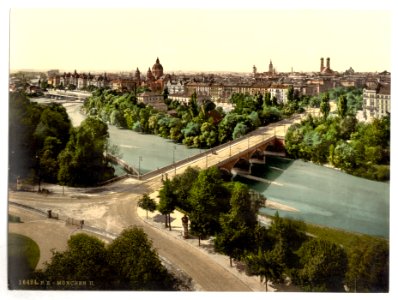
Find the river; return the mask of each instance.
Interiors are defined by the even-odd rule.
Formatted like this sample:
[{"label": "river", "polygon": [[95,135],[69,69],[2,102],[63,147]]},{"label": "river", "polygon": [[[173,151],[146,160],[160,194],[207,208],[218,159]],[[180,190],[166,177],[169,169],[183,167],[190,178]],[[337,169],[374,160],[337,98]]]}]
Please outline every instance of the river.
[{"label": "river", "polygon": [[[347,174],[340,171],[300,160],[290,160],[282,158],[273,158],[267,157],[267,165],[257,165],[252,167],[252,175],[270,180],[272,184],[252,180],[240,177],[236,179],[247,184],[253,189],[259,192],[271,200],[294,208],[298,211],[279,211],[280,216],[336,228],[388,238],[389,234],[389,183],[372,181]],[[275,215],[275,210],[261,207],[260,212],[271,215]]]},{"label": "river", "polygon": [[[267,165],[256,165],[252,168],[253,176],[273,181],[272,184],[251,180],[237,176],[235,179],[248,184],[253,189],[261,193],[269,199],[295,208],[298,212],[279,211],[280,216],[287,217],[321,225],[388,238],[389,234],[389,183],[376,182],[352,176],[333,169],[298,160],[290,160],[282,158],[273,158],[267,157]],[[118,146],[123,160],[134,166],[140,165],[141,172],[145,173],[170,164],[173,160],[177,161],[199,153],[200,149],[189,149],[183,145],[177,145],[170,141],[157,136],[140,134],[129,130],[119,129],[114,126],[109,126],[110,142]],[[78,126],[85,116],[80,113],[81,104],[73,103],[64,103],[74,126]],[[260,212],[275,215],[275,210],[262,208]]]}]

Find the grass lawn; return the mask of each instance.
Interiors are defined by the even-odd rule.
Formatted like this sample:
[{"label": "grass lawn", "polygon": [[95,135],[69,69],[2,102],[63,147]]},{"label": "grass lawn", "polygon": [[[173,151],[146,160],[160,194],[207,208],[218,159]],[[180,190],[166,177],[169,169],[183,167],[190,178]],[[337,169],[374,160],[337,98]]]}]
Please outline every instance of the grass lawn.
[{"label": "grass lawn", "polygon": [[[297,228],[301,228],[307,233],[322,239],[327,240],[336,244],[341,245],[347,250],[354,249],[356,245],[365,244],[370,244],[382,241],[388,244],[390,242],[386,239],[382,238],[359,233],[345,231],[340,229],[332,228],[304,222],[289,219],[294,223],[297,224]],[[274,216],[266,215],[273,220]]]},{"label": "grass lawn", "polygon": [[8,235],[8,264],[9,288],[12,289],[16,288],[18,280],[25,279],[29,279],[31,272],[35,270],[40,257],[40,250],[36,242],[26,236],[18,234],[10,233]]}]

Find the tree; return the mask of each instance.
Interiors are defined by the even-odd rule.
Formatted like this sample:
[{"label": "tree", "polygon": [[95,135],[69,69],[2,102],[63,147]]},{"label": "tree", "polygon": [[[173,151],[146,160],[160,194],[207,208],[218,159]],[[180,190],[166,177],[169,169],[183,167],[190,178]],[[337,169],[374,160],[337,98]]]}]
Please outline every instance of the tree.
[{"label": "tree", "polygon": [[260,276],[260,282],[265,281],[266,291],[268,291],[268,281],[279,282],[283,281],[283,266],[279,264],[279,259],[270,251],[263,251],[259,249],[257,254],[248,254],[245,259],[247,267],[247,272],[250,276],[255,275]]},{"label": "tree", "polygon": [[237,139],[245,135],[248,131],[248,127],[243,123],[238,123],[235,127],[233,131],[232,137],[233,139]]},{"label": "tree", "polygon": [[230,264],[232,267],[232,258],[239,259],[245,251],[251,249],[254,243],[254,237],[253,233],[257,224],[257,215],[258,205],[252,203],[248,187],[238,182],[234,182],[232,187],[231,198],[230,202],[231,208],[227,214],[222,214],[220,218],[221,228],[221,232],[216,236],[215,243],[215,249],[220,252],[227,254],[230,258]]},{"label": "tree", "polygon": [[169,96],[169,92],[167,87],[165,87],[162,94],[163,95],[163,99],[166,104],[169,103],[168,96]]},{"label": "tree", "polygon": [[271,106],[272,105],[271,98],[271,94],[269,92],[265,92],[264,97],[264,101],[263,99],[264,104],[263,107],[267,106]]},{"label": "tree", "polygon": [[340,95],[338,99],[337,104],[338,115],[342,118],[346,118],[345,117],[347,113],[348,108],[347,103],[347,99],[344,95]]},{"label": "tree", "polygon": [[176,193],[175,195],[171,180],[167,178],[163,182],[163,186],[159,192],[159,196],[160,200],[157,206],[158,211],[164,215],[165,217],[165,228],[169,227],[169,230],[171,230],[171,225],[170,214],[174,211],[176,204],[177,195],[176,197]]},{"label": "tree", "polygon": [[337,292],[343,290],[343,284],[347,267],[347,255],[344,249],[338,245],[318,238],[313,238],[302,245],[298,251],[301,267],[293,280],[294,282],[298,283],[307,290],[312,291],[324,291]]},{"label": "tree", "polygon": [[156,210],[156,203],[153,199],[148,196],[148,194],[143,194],[142,198],[138,201],[138,206],[145,210],[146,210],[146,217],[148,220],[148,211],[152,212]]},{"label": "tree", "polygon": [[268,237],[273,245],[273,252],[280,260],[280,264],[288,268],[293,268],[297,267],[298,258],[296,254],[297,250],[299,249],[303,242],[307,240],[305,233],[305,225],[298,222],[294,223],[291,220],[287,219],[280,218],[278,211],[277,211],[273,220],[272,221],[268,231]]},{"label": "tree", "polygon": [[346,283],[352,292],[388,292],[389,288],[389,254],[388,243],[383,241],[379,241],[371,244],[361,244],[354,247],[348,254],[348,270],[346,276]]},{"label": "tree", "polygon": [[197,101],[197,95],[195,90],[194,92],[191,96],[188,104],[189,110],[192,118],[196,117],[199,113],[199,107]]},{"label": "tree", "polygon": [[191,189],[199,174],[199,168],[196,167],[194,168],[190,166],[182,174],[178,174],[174,177],[172,182],[174,193],[176,196],[176,206],[181,209],[186,213],[190,213],[192,210],[192,206],[189,200],[189,196]]},{"label": "tree", "polygon": [[329,94],[327,93],[326,93],[324,94],[323,94],[320,105],[320,110],[323,115],[323,116],[325,120],[328,116],[330,111]]},{"label": "tree", "polygon": [[221,213],[225,213],[230,209],[229,200],[229,191],[223,186],[220,171],[215,167],[211,167],[211,168],[201,171],[197,179],[194,183],[190,192],[189,200],[192,204],[192,210],[189,215],[191,222],[191,232],[197,235],[199,246],[201,238],[215,233],[220,230],[219,217]]},{"label": "tree", "polygon": [[58,155],[59,165],[58,179],[62,185],[81,186],[93,185],[106,180],[112,177],[114,173],[114,169],[108,165],[108,162],[103,154],[106,151],[108,143],[108,126],[100,120],[89,117],[78,127],[73,129],[69,140],[64,150]]},{"label": "tree", "polygon": [[293,86],[289,86],[287,94],[287,98],[288,102],[293,102],[294,98],[294,90]]},{"label": "tree", "polygon": [[123,230],[121,234],[108,246],[108,261],[113,273],[113,285],[123,290],[168,290],[172,289],[172,279],[165,268],[162,264],[157,253],[152,247],[152,243],[148,238],[143,229],[136,227],[133,227]]},{"label": "tree", "polygon": [[[96,284],[93,286],[86,285],[85,288],[90,289],[105,289],[110,287],[110,281],[111,273],[107,263],[107,256],[105,244],[97,238],[88,235],[84,233],[80,233],[71,236],[67,243],[68,245],[66,251],[62,252],[54,252],[50,262],[47,262],[43,272],[44,277],[49,281],[55,282],[59,280],[66,281],[92,281]],[[58,288],[65,288],[72,289],[81,287],[71,285],[73,286],[61,286]]]}]

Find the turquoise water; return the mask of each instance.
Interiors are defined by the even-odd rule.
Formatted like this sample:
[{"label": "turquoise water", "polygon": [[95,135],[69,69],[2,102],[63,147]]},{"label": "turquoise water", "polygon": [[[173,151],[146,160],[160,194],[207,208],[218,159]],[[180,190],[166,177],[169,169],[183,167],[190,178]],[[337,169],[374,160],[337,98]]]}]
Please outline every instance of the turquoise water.
[{"label": "turquoise water", "polygon": [[[153,135],[142,134],[129,130],[123,129],[119,129],[114,126],[109,125],[110,143],[118,146],[121,155],[121,158],[130,165],[137,167],[140,167],[141,174],[143,174],[171,164],[178,161],[200,153],[200,149],[191,149],[183,145],[176,144],[169,140]],[[141,160],[139,165],[140,156]]]},{"label": "turquoise water", "polygon": [[[311,223],[367,234],[385,237],[389,237],[389,183],[376,182],[352,176],[339,171],[299,160],[289,160],[281,158],[267,158],[267,165],[255,165],[252,169],[252,175],[271,180],[277,184],[268,184],[247,179],[237,176],[237,180],[247,183],[253,189],[259,192],[271,200],[296,208],[299,212],[278,211],[280,216],[300,220]],[[274,215],[276,210],[261,208],[261,212]]]}]

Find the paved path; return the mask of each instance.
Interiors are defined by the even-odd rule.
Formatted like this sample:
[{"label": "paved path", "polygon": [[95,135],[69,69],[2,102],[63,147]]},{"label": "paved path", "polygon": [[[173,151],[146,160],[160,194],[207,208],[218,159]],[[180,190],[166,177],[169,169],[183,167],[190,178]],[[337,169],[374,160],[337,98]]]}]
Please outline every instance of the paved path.
[{"label": "paved path", "polygon": [[19,207],[9,206],[9,213],[21,217],[21,223],[9,223],[9,232],[24,235],[29,237],[37,243],[40,249],[40,258],[36,269],[43,269],[45,261],[49,261],[52,256],[51,250],[55,249],[59,251],[64,251],[67,246],[67,241],[72,234],[80,231],[74,226],[66,226],[64,222],[46,218],[46,217]]}]

